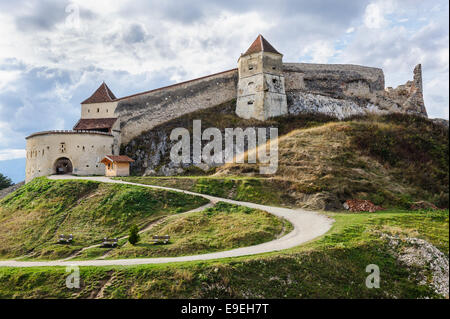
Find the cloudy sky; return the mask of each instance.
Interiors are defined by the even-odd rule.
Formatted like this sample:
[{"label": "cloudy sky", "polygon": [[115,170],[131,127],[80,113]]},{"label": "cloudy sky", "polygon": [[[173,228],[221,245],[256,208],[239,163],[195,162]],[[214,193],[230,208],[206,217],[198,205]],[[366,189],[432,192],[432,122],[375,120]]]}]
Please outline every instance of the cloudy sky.
[{"label": "cloudy sky", "polygon": [[396,86],[412,79],[412,70],[417,63],[422,63],[424,84],[425,103],[430,117],[448,118],[449,86],[449,1],[396,0],[347,0],[337,1],[319,0],[253,1],[237,0],[151,1],[98,1],[19,1],[0,0],[0,172],[12,176],[15,182],[23,178],[25,137],[35,131],[54,129],[70,129],[79,117],[81,101],[88,97],[104,80],[118,97],[229,69],[234,68],[240,53],[245,51],[260,32],[284,55],[284,62],[349,63],[384,68],[387,86]]}]

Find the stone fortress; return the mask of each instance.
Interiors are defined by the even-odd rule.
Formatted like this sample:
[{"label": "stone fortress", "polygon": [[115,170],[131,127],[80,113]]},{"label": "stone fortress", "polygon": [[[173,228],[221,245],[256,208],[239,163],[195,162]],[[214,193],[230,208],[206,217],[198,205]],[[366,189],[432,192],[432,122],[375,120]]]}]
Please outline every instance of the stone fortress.
[{"label": "stone fortress", "polygon": [[283,63],[282,56],[263,36],[259,35],[246,52],[239,57],[238,68],[157,89],[120,98],[116,97],[104,82],[90,97],[81,103],[81,117],[72,130],[38,132],[26,137],[26,183],[35,177],[55,174],[104,175],[105,167],[100,162],[105,155],[119,155],[120,146],[129,142],[143,132],[170,120],[197,110],[213,107],[236,98],[236,114],[240,117],[248,119],[253,118],[264,121],[270,117],[296,115],[302,113],[322,113],[342,119],[357,114],[400,112],[428,116],[423,102],[421,64],[417,65],[414,70],[413,80],[396,88],[385,88],[383,71],[377,68],[354,65],[291,63]]}]

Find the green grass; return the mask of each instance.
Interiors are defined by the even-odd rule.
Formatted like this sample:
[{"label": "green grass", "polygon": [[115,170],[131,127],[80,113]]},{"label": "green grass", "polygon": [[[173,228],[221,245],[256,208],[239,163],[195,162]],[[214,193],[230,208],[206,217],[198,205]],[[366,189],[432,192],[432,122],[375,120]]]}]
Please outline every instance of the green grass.
[{"label": "green grass", "polygon": [[[440,298],[428,286],[422,285],[415,279],[415,274],[423,269],[407,268],[392,256],[386,242],[380,238],[379,231],[388,232],[427,239],[448,255],[448,239],[449,235],[448,210],[431,212],[427,211],[416,212],[396,210],[374,213],[351,213],[331,214],[336,221],[330,231],[319,239],[308,244],[281,252],[275,252],[257,256],[235,258],[216,261],[193,262],[159,265],[148,265],[124,267],[81,267],[81,289],[71,289],[65,288],[65,270],[60,267],[51,268],[47,267],[26,269],[0,268],[0,298],[96,298],[102,286],[108,283],[103,293],[102,298]],[[379,289],[367,289],[365,285],[366,275],[365,269],[370,263],[380,266],[381,280]]]},{"label": "green grass", "polygon": [[[254,245],[269,241],[289,232],[293,229],[290,223],[266,212],[245,207],[219,202],[215,206],[202,211],[179,216],[172,216],[159,225],[140,235],[141,241],[134,246],[127,242],[122,246],[111,251],[107,258],[153,257],[172,256],[191,255],[226,250]],[[171,235],[169,244],[153,244],[152,235]]]},{"label": "green grass", "polygon": [[[126,185],[101,183],[90,181],[82,181],[64,180],[54,181],[44,178],[37,178],[6,197],[0,201],[0,258],[8,258],[26,255],[30,255],[34,258],[54,259],[67,256],[83,247],[98,243],[105,237],[115,237],[127,234],[129,227],[133,224],[143,226],[154,220],[164,216],[180,213],[207,204],[207,200],[200,197],[174,192],[158,190],[143,187]],[[61,245],[55,244],[59,234],[73,234],[74,240],[71,245]]]},{"label": "green grass", "polygon": [[221,177],[205,176],[188,176],[166,177],[149,177],[134,176],[130,177],[123,177],[115,178],[126,181],[143,184],[177,188],[199,193],[230,199],[269,205],[284,206],[293,206],[296,199],[286,194],[286,190],[292,188],[301,187],[301,185],[287,181],[272,179],[252,177],[245,177],[225,176]]}]

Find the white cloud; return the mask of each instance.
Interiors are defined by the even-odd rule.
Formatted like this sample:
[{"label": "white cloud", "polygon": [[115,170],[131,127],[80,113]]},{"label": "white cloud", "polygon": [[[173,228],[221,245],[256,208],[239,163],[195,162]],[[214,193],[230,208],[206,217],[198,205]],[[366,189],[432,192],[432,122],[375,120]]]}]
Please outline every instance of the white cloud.
[{"label": "white cloud", "polygon": [[79,102],[88,97],[102,80],[106,81],[118,97],[236,67],[236,60],[260,32],[264,34],[273,45],[283,53],[285,62],[348,63],[384,68],[387,85],[395,86],[411,79],[414,65],[422,62],[426,107],[433,116],[448,117],[448,50],[448,3],[442,0],[432,4],[418,0],[403,2],[383,0],[360,0],[340,2],[324,0],[318,2],[285,0],[277,2],[262,0],[256,6],[237,0],[223,2],[211,0],[191,4],[167,1],[123,1],[119,2],[74,0],[69,2],[78,5],[80,24],[76,27],[66,21],[72,12],[66,12],[68,2],[45,0],[38,3],[16,1],[12,3],[0,0],[0,149],[19,149],[24,147],[26,135],[38,130],[70,128],[79,117]]},{"label": "white cloud", "polygon": [[303,55],[307,55],[312,57],[311,62],[314,63],[327,63],[330,57],[332,57],[335,53],[334,47],[332,42],[324,41],[316,41],[311,43],[307,44],[303,50]]},{"label": "white cloud", "polygon": [[26,157],[26,153],[25,149],[2,149],[4,150],[0,150],[0,161],[7,160],[22,158],[24,158]]},{"label": "white cloud", "polygon": [[[448,118],[448,102],[449,98],[448,87],[449,56],[448,11],[448,4],[441,4],[439,12],[429,6],[424,2],[410,2],[410,6],[395,2],[377,1],[368,5],[360,26],[356,28],[347,46],[332,60],[341,63],[349,63],[381,67],[385,74],[385,80],[386,86],[397,86],[413,78],[413,69],[416,64],[422,63],[425,105],[430,117],[437,117]],[[408,24],[394,23],[408,16]],[[419,17],[426,13],[429,18],[425,21],[419,21]]]},{"label": "white cloud", "polygon": [[352,33],[356,30],[355,29],[354,27],[351,27],[347,29],[346,32],[347,33]]},{"label": "white cloud", "polygon": [[379,4],[375,3],[370,3],[366,8],[366,9],[364,17],[364,23],[367,28],[379,28],[386,24],[383,13]]}]

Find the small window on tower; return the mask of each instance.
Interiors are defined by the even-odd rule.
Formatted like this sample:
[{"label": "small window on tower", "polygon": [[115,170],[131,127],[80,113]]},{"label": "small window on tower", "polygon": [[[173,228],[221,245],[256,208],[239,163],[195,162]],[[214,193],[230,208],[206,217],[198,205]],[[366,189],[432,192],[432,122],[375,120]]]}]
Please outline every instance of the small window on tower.
[{"label": "small window on tower", "polygon": [[254,82],[249,82],[248,85],[249,86],[254,84]]},{"label": "small window on tower", "polygon": [[272,66],[272,70],[276,70],[276,67],[274,66]]},{"label": "small window on tower", "polygon": [[249,70],[253,70],[254,66],[253,68],[253,65],[249,65]]},{"label": "small window on tower", "polygon": [[251,100],[250,99],[247,103],[249,104],[247,105],[253,105],[254,102]]},{"label": "small window on tower", "polygon": [[278,81],[277,79],[272,79],[272,81],[275,85]]},{"label": "small window on tower", "polygon": [[61,144],[60,142],[60,151],[61,153],[65,153],[66,151],[66,145],[63,141]]},{"label": "small window on tower", "polygon": [[99,108],[97,108],[97,113],[99,113]]},{"label": "small window on tower", "polygon": [[87,112],[90,113],[90,109],[88,109]]}]

